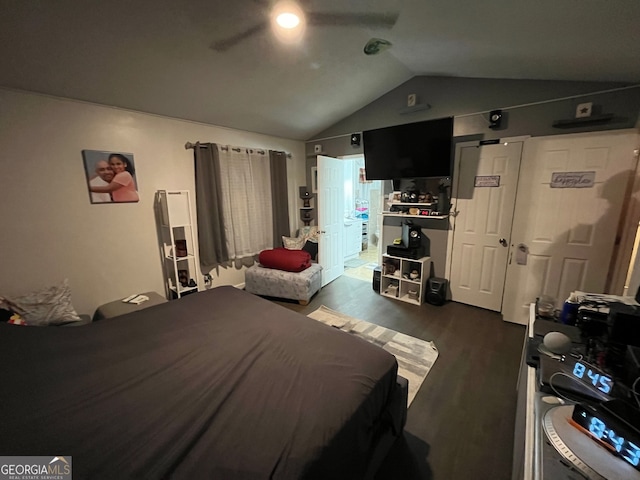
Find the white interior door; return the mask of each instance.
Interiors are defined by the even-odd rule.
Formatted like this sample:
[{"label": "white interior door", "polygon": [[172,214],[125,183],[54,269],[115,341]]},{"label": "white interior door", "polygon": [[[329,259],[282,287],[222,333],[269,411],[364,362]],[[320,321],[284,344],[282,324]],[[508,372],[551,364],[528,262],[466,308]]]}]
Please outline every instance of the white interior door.
[{"label": "white interior door", "polygon": [[522,148],[522,141],[480,146],[463,146],[457,148],[454,181],[455,188],[453,192],[455,211],[450,280],[452,300],[496,311],[501,310],[513,214]]},{"label": "white interior door", "polygon": [[[635,169],[634,151],[638,141],[636,132],[621,132],[568,135],[533,138],[527,141],[524,150],[513,229],[512,239],[516,249],[520,243],[528,252],[525,266],[516,262],[515,254],[508,268],[503,311],[504,320],[522,324],[528,322],[528,305],[543,293],[556,298],[559,306],[568,296],[571,291],[579,290],[597,293],[604,292],[622,208],[630,176]],[[551,188],[552,175],[559,172],[595,172],[593,186],[585,188]]]},{"label": "white interior door", "polygon": [[344,170],[343,161],[332,157],[317,156],[317,189],[319,240],[319,253],[318,262],[323,267],[322,276],[322,286],[326,285],[344,273],[343,233],[344,225]]}]

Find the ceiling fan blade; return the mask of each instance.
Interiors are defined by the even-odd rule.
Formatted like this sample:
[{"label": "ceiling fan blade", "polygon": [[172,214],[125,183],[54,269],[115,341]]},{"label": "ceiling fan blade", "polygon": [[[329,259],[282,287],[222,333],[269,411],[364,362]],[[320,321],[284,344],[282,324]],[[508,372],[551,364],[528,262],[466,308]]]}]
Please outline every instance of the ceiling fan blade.
[{"label": "ceiling fan blade", "polygon": [[252,36],[260,32],[266,28],[268,23],[266,22],[262,22],[242,32],[227,38],[223,40],[213,42],[210,46],[214,51],[223,52],[234,46],[243,40]]},{"label": "ceiling fan blade", "polygon": [[309,12],[307,15],[307,23],[310,25],[323,25],[346,26],[362,26],[390,28],[394,26],[400,13],[333,13]]}]

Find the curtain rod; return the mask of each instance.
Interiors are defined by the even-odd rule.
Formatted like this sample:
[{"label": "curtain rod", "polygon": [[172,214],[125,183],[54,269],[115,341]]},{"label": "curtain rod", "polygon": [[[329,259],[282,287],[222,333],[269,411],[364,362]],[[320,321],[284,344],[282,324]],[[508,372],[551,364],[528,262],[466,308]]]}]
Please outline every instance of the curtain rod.
[{"label": "curtain rod", "polygon": [[[191,149],[202,146],[199,142],[197,143],[186,142],[185,145],[185,149]],[[292,157],[291,153],[284,152],[287,158],[292,158]],[[264,149],[253,148],[253,150],[254,150],[260,151]],[[226,149],[228,147],[221,147],[222,149]],[[241,151],[238,149],[234,149],[234,151]],[[245,147],[241,147],[244,148],[250,149],[251,148]]]}]

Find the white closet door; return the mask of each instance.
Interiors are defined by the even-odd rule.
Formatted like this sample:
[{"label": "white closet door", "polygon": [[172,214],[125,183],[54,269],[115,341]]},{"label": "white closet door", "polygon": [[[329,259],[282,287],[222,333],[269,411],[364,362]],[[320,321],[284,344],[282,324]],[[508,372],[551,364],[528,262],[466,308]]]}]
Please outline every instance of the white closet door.
[{"label": "white closet door", "polygon": [[490,145],[458,147],[454,180],[455,211],[450,283],[453,300],[495,311],[501,311],[505,276],[508,258],[510,236],[522,148],[522,141]]},{"label": "white closet door", "polygon": [[[515,246],[522,244],[528,251],[526,265],[518,264],[514,256],[508,268],[503,311],[503,320],[524,324],[528,321],[528,305],[543,293],[557,298],[559,306],[573,290],[603,293],[609,271],[618,225],[630,175],[635,169],[634,149],[638,146],[638,134],[627,130],[611,133],[580,134],[533,138],[525,143],[513,228],[512,241]],[[595,172],[595,184],[587,188],[551,188],[552,174],[560,172]]]}]

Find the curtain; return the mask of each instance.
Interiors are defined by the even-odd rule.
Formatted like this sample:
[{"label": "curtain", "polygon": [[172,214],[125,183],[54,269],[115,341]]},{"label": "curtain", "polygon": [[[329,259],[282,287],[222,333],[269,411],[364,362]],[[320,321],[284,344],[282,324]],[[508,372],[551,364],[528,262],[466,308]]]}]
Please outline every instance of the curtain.
[{"label": "curtain", "polygon": [[278,247],[282,246],[282,236],[288,236],[291,234],[289,220],[288,196],[287,181],[287,174],[286,153],[277,151],[269,151],[271,181],[272,203],[273,227],[273,247]]},{"label": "curtain", "polygon": [[220,162],[220,174],[222,197],[222,206],[226,244],[230,259],[239,260],[252,258],[262,250],[272,248],[273,244],[273,224],[270,165],[267,152],[262,150],[228,146],[218,146]]},{"label": "curtain", "polygon": [[220,162],[217,145],[209,143],[203,144],[197,143],[194,148],[196,187],[196,206],[198,229],[199,257],[203,270],[209,271],[220,265],[228,263],[230,259],[227,244],[222,207],[223,201],[220,168]]}]

